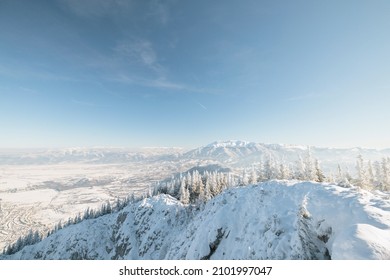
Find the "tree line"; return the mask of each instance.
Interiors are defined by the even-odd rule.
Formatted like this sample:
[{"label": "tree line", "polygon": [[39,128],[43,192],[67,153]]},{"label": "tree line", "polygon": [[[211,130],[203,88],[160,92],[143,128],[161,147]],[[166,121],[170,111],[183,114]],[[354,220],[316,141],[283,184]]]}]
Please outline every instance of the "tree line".
[{"label": "tree line", "polygon": [[109,201],[104,203],[97,209],[88,208],[82,213],[78,213],[74,218],[70,217],[66,222],[60,221],[56,225],[45,233],[43,233],[37,230],[34,231],[30,229],[29,233],[27,235],[21,236],[17,239],[17,241],[3,248],[2,254],[6,255],[10,255],[15,253],[21,250],[26,246],[35,244],[41,241],[45,238],[50,236],[58,231],[71,225],[77,224],[85,220],[97,218],[105,215],[120,211],[128,205],[132,203],[135,203],[145,198],[149,194],[147,193],[138,197],[136,197],[133,193],[127,197],[123,199],[118,198],[113,204]]},{"label": "tree line", "polygon": [[344,176],[348,176],[351,181],[361,188],[374,190],[374,189],[382,191],[390,191],[390,157],[385,158],[385,157],[378,161],[371,162],[371,160],[365,161],[360,154],[357,159],[356,165],[357,177],[352,179],[348,173]]},{"label": "tree line", "polygon": [[241,174],[229,172],[206,171],[200,172],[196,170],[175,176],[167,180],[159,182],[152,187],[151,195],[156,195],[160,193],[168,194],[176,198],[185,204],[198,203],[204,202],[217,195],[227,188],[237,186],[243,186],[276,179],[281,180],[292,180],[322,182],[332,183],[340,186],[347,187],[357,186],[363,189],[372,190],[390,191],[390,158],[383,158],[377,162],[365,161],[361,155],[358,156],[356,164],[356,175],[352,176],[348,170],[342,170],[339,164],[335,173],[325,174],[321,168],[319,160],[312,155],[310,148],[308,148],[307,153],[291,164],[277,160],[270,155],[267,156],[265,160],[242,170]]},{"label": "tree line", "polygon": [[283,162],[279,162],[270,155],[264,161],[250,167],[243,169],[241,174],[229,172],[207,171],[200,172],[196,169],[186,173],[178,175],[158,183],[153,186],[152,195],[156,195],[160,193],[168,194],[176,198],[185,204],[198,203],[206,202],[206,201],[222,192],[224,189],[236,186],[243,186],[251,184],[255,184],[274,179],[286,180],[297,179],[295,180],[309,181],[324,182],[326,178],[321,168],[318,160],[314,158],[309,148],[307,153],[304,157],[300,157],[293,165]]}]

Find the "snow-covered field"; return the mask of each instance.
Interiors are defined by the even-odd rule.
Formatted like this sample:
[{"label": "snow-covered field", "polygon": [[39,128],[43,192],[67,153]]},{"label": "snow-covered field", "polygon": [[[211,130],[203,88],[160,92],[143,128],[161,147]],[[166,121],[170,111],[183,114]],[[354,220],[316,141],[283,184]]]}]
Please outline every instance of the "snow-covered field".
[{"label": "snow-covered field", "polygon": [[146,162],[142,164],[138,163],[116,164],[86,164],[76,163],[41,165],[0,165],[0,251],[5,245],[16,241],[19,236],[27,234],[30,229],[38,230],[45,233],[61,220],[66,221],[69,217],[73,217],[88,208],[97,208],[102,204],[108,201],[113,201],[119,198],[124,198],[133,192],[143,194],[153,181],[169,176],[178,169],[171,164],[151,163]]}]

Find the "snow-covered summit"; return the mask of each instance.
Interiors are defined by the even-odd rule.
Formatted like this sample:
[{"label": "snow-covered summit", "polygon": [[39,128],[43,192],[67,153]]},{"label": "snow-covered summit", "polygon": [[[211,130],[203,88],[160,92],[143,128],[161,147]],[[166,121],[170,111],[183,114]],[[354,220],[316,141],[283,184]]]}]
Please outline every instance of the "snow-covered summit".
[{"label": "snow-covered summit", "polygon": [[207,158],[222,162],[229,162],[234,161],[238,158],[246,157],[253,154],[258,152],[263,149],[263,145],[252,142],[241,141],[235,140],[229,141],[217,141],[201,147],[191,150],[184,154],[184,157],[189,158]]},{"label": "snow-covered summit", "polygon": [[199,208],[192,208],[167,195],[158,195],[127,206],[120,211],[64,228],[35,245],[28,246],[11,256],[1,256],[7,259],[390,259],[390,201],[388,195],[380,192],[372,193],[352,188],[346,188],[325,184],[291,181],[270,181],[257,185],[228,189]]},{"label": "snow-covered summit", "polygon": [[250,142],[237,140],[229,140],[227,141],[216,141],[209,144],[204,147],[208,147],[210,148],[229,147],[243,147],[252,145],[252,146],[256,144],[254,142]]},{"label": "snow-covered summit", "polygon": [[294,163],[307,156],[309,149],[311,153],[321,164],[325,171],[335,172],[339,163],[345,169],[354,170],[357,157],[361,154],[366,160],[377,161],[384,157],[390,157],[390,150],[379,150],[358,148],[350,149],[328,148],[309,146],[286,144],[270,144],[233,140],[229,141],[216,141],[204,146],[199,147],[182,154],[181,159],[187,159],[208,160],[233,167],[247,167],[270,158],[275,159],[276,161],[290,164]]}]

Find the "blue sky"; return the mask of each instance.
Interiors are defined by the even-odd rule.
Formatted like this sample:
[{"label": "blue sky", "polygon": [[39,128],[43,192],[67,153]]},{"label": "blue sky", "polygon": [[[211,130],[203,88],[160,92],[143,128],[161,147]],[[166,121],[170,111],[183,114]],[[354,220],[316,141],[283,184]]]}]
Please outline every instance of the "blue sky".
[{"label": "blue sky", "polygon": [[194,147],[218,140],[238,139],[257,142],[295,144],[340,147],[390,147],[390,78],[390,1],[274,1],[248,0],[242,1],[218,0],[214,1],[81,0],[14,1],[4,0],[0,5],[0,147],[120,146],[125,147],[154,146],[175,146]]}]

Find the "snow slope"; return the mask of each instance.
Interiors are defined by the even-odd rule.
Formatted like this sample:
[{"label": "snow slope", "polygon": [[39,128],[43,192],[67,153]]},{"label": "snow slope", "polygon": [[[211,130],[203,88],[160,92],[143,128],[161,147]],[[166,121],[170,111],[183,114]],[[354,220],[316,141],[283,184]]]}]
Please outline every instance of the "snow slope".
[{"label": "snow slope", "polygon": [[168,195],[160,195],[129,205],[120,211],[91,220],[87,220],[63,229],[34,245],[28,246],[11,256],[0,256],[6,259],[390,259],[390,195],[381,192],[372,193],[362,190],[308,182],[284,181],[270,181],[258,185],[228,189],[199,208],[184,205]]}]

